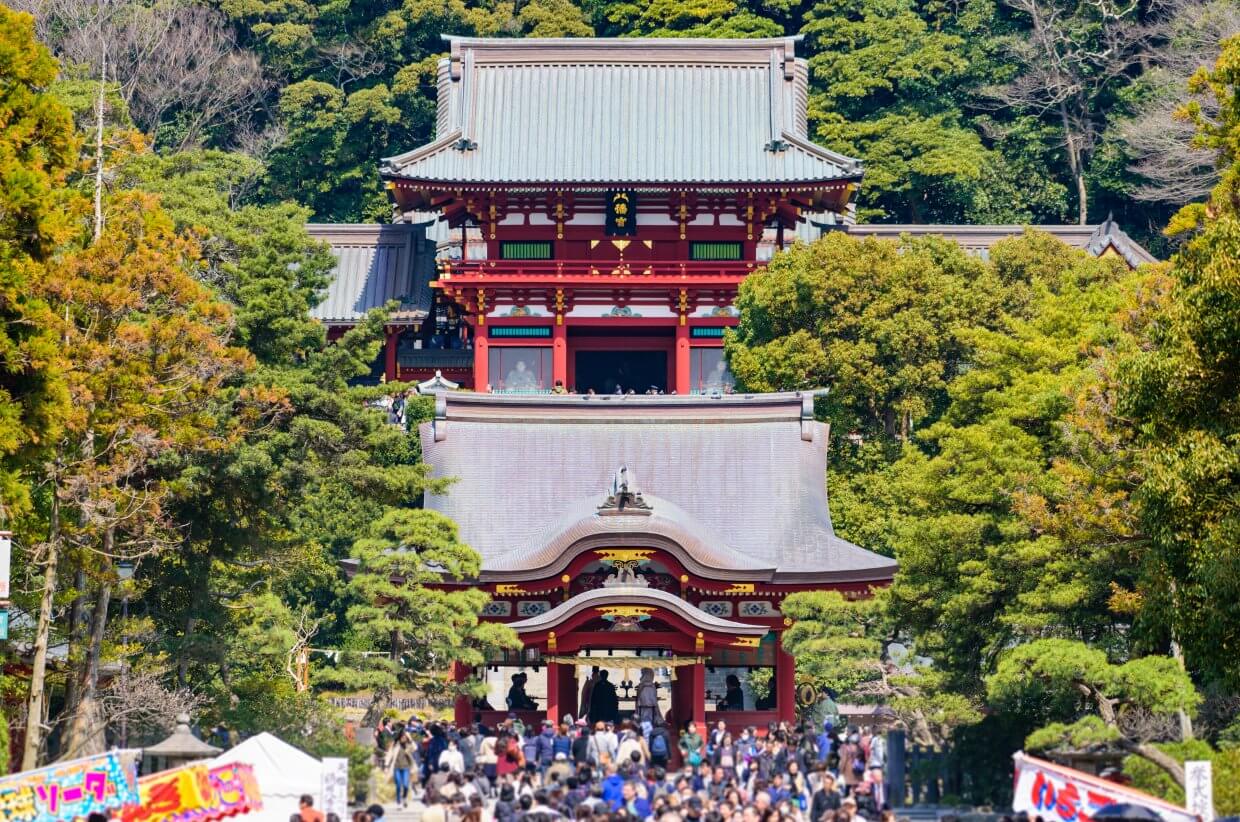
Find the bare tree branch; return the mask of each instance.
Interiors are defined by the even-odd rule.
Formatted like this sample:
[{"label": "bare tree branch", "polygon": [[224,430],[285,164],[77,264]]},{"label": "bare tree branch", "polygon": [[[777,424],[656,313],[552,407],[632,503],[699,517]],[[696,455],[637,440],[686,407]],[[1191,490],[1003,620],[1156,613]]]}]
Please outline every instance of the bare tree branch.
[{"label": "bare tree branch", "polygon": [[65,63],[99,66],[105,56],[135,123],[150,135],[174,123],[180,149],[202,143],[212,129],[238,130],[249,122],[269,85],[257,56],[239,47],[223,15],[215,10],[174,0],[14,0],[13,5],[34,15],[40,35]]}]

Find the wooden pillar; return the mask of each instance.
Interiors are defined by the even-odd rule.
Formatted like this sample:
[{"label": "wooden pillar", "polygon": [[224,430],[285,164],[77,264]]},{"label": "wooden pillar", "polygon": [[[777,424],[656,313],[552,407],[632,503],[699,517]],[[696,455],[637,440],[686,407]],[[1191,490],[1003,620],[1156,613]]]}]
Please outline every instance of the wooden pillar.
[{"label": "wooden pillar", "polygon": [[397,350],[400,334],[402,330],[400,327],[388,327],[386,331],[385,350],[385,380],[390,383],[398,379],[398,369]]},{"label": "wooden pillar", "polygon": [[476,331],[474,342],[474,362],[473,366],[474,384],[474,391],[481,393],[489,393],[489,346],[485,334],[485,328],[479,327]]},{"label": "wooden pillar", "polygon": [[775,681],[776,693],[776,704],[777,718],[782,721],[795,722],[796,716],[795,659],[782,648],[782,631],[778,640],[779,646],[777,652]]},{"label": "wooden pillar", "polygon": [[563,324],[562,317],[557,317],[557,321],[553,328],[553,344],[552,355],[553,376],[552,386],[558,381],[568,388],[567,363],[567,326]]},{"label": "wooden pillar", "polygon": [[555,662],[546,662],[546,691],[547,695],[546,706],[547,718],[554,723],[558,723],[559,718],[562,714],[560,710],[560,665]]},{"label": "wooden pillar", "polygon": [[[454,722],[457,727],[465,727],[473,721],[471,699],[466,695],[457,695],[454,706]],[[453,678],[456,683],[463,683],[469,679],[470,671],[466,665],[458,661],[453,661]]]},{"label": "wooden pillar", "polygon": [[697,723],[699,733],[706,734],[705,700],[705,665],[702,661],[691,666],[692,676],[692,719]]},{"label": "wooden pillar", "polygon": [[680,323],[676,326],[675,345],[675,376],[673,388],[676,394],[684,395],[689,394],[691,389],[690,374],[690,328],[683,314]]}]

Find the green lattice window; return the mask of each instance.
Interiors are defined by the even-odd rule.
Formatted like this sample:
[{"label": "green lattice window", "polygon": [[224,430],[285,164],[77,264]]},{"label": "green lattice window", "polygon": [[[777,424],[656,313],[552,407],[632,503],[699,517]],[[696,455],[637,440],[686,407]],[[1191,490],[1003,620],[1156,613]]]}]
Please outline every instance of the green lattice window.
[{"label": "green lattice window", "polygon": [[742,242],[690,242],[690,259],[696,261],[738,261],[742,259]]},{"label": "green lattice window", "polygon": [[508,260],[552,260],[552,241],[500,241],[500,258]]}]

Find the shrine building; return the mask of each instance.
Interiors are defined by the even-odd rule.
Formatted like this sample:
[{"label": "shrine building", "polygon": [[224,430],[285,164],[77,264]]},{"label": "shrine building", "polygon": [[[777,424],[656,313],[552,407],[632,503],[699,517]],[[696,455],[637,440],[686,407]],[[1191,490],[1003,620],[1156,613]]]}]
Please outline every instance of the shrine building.
[{"label": "shrine building", "polygon": [[[940,232],[981,255],[997,240],[1024,230],[1022,226],[919,226],[855,225],[851,199],[862,179],[861,163],[810,142],[807,125],[808,68],[795,51],[799,39],[482,39],[447,37],[450,55],[439,64],[435,141],[380,163],[396,219],[390,225],[311,225],[311,234],[329,242],[339,262],[328,296],[313,312],[336,337],[371,310],[396,301],[375,379],[421,381],[439,374],[465,388],[496,393],[550,393],[558,381],[567,391],[693,393],[726,390],[731,382],[722,353],[722,332],[738,322],[734,303],[739,283],[782,247],[836,230],[881,237]],[[1133,266],[1153,259],[1109,220],[1100,226],[1039,226],[1095,254],[1120,254]]]},{"label": "shrine building", "polygon": [[[450,56],[439,64],[437,130],[434,142],[382,161],[380,171],[395,211],[391,225],[311,225],[310,233],[330,243],[338,264],[329,293],[314,313],[336,337],[375,308],[394,305],[373,380],[426,382],[436,391],[434,420],[421,429],[424,457],[436,476],[455,479],[444,495],[428,495],[425,505],[450,517],[483,560],[478,585],[493,596],[484,617],[515,628],[524,648],[475,671],[455,670],[488,682],[487,700],[458,702],[456,721],[494,722],[514,710],[529,722],[596,713],[582,701],[584,682],[594,666],[608,673],[624,716],[634,713],[641,671],[654,671],[659,712],[675,722],[726,720],[734,727],[795,718],[798,698],[794,661],[783,647],[783,598],[794,591],[832,589],[857,597],[892,581],[896,564],[835,535],[827,498],[828,425],[813,418],[813,393],[736,395],[722,348],[725,330],[737,324],[738,285],[786,245],[838,230],[882,236],[943,232],[979,255],[1021,226],[856,226],[851,201],[863,177],[861,163],[810,142],[807,127],[807,64],[796,52],[798,38],[729,40],[448,38]],[[1135,267],[1150,257],[1109,221],[1101,226],[1043,227],[1093,254],[1118,254]]]},{"label": "shrine building", "polygon": [[477,673],[493,685],[490,706],[459,702],[456,720],[493,722],[509,714],[503,701],[515,673],[527,671],[539,696],[537,708],[520,713],[527,722],[588,712],[578,701],[591,666],[611,670],[623,716],[635,711],[633,687],[645,667],[657,671],[661,712],[677,724],[725,719],[736,727],[796,717],[795,663],[780,642],[788,622],[779,608],[790,591],[834,589],[855,597],[890,582],[897,565],[834,534],[826,491],[828,425],[813,419],[813,393],[652,396],[551,396],[438,392],[434,420],[421,428],[424,455],[436,476],[457,478],[444,495],[429,495],[425,504],[455,520],[463,540],[483,556],[479,584],[493,596],[484,618],[505,622],[518,632],[524,650],[493,662],[489,671],[457,671],[461,678]]}]

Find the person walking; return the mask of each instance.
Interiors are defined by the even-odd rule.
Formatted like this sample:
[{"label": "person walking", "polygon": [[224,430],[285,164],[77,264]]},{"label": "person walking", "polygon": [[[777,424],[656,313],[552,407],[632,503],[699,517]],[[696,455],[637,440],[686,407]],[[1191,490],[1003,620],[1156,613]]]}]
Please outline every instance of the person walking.
[{"label": "person walking", "polygon": [[413,742],[407,732],[402,731],[393,746],[390,753],[392,778],[395,786],[395,803],[402,809],[407,807],[410,788],[410,774],[414,764]]}]

